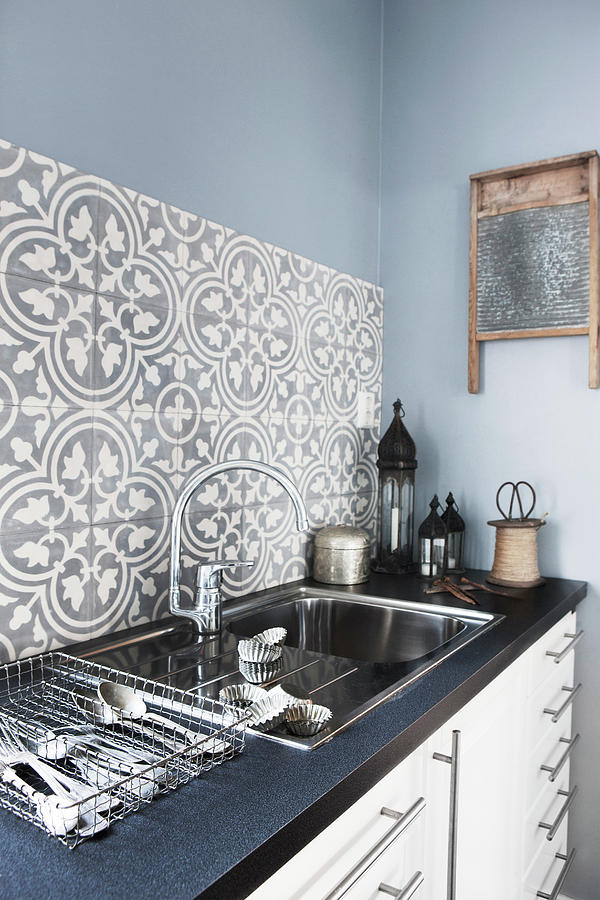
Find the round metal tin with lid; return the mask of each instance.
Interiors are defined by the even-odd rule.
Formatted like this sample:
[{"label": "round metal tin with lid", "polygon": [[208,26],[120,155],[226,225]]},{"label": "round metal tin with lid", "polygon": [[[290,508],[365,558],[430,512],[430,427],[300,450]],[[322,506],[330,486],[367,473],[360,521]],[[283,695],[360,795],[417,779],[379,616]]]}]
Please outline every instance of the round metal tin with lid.
[{"label": "round metal tin with lid", "polygon": [[368,581],[370,570],[371,541],[368,533],[360,528],[343,525],[334,525],[322,529],[315,535],[313,576],[316,581],[331,584],[352,584]]}]

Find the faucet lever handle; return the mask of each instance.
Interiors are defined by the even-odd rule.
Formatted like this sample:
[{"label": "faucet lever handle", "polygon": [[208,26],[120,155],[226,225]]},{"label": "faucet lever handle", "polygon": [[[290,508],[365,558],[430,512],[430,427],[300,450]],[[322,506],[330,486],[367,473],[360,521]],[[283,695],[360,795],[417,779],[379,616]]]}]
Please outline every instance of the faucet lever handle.
[{"label": "faucet lever handle", "polygon": [[234,569],[238,567],[253,567],[254,561],[241,561],[218,560],[210,563],[199,564],[197,570],[196,584],[197,588],[212,590],[219,588],[221,583],[223,569]]}]

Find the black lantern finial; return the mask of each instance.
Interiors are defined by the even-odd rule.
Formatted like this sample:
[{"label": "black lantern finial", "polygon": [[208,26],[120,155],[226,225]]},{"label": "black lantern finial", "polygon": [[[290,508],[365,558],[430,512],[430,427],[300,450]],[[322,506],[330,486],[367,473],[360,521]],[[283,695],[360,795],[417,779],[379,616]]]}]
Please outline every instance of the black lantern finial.
[{"label": "black lantern finial", "polygon": [[413,563],[412,552],[414,524],[414,476],[417,465],[415,444],[402,420],[405,414],[401,401],[397,399],[393,404],[394,418],[379,444],[377,465],[379,470],[379,511],[377,557],[374,568],[378,571],[397,573],[410,571]]}]

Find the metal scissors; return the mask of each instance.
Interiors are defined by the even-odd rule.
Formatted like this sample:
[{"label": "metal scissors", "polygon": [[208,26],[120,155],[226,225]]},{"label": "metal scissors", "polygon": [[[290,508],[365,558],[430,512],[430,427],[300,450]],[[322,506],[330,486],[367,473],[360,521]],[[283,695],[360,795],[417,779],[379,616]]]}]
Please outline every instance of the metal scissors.
[{"label": "metal scissors", "polygon": [[[521,480],[516,483],[509,481],[504,482],[497,491],[496,498],[496,505],[500,513],[505,520],[509,520],[513,518],[512,512],[515,500],[517,500],[520,513],[520,520],[525,520],[529,518],[535,506],[536,500],[536,495],[533,487],[530,483]],[[508,516],[504,511],[500,503],[500,497],[503,489],[510,486],[512,489],[508,511]],[[520,487],[526,487],[531,493],[532,503],[526,514],[524,509],[520,492]]]}]

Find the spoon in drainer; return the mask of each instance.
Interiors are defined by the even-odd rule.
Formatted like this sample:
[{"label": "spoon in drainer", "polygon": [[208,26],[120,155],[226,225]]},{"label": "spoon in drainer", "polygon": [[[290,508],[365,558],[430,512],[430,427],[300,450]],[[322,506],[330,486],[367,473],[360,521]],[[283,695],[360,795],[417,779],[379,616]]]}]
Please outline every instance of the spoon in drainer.
[{"label": "spoon in drainer", "polygon": [[[155,732],[151,726],[145,726],[140,722],[118,714],[118,711],[114,711],[96,696],[87,691],[78,688],[71,693],[75,704],[85,717],[95,725],[123,725],[141,734],[155,739]],[[169,752],[176,752],[180,748],[163,739],[162,743]]]},{"label": "spoon in drainer", "polygon": [[[88,719],[95,723],[110,725],[116,724],[127,726],[156,739],[156,730],[149,725],[144,727],[143,721],[134,719],[130,714],[125,714],[117,708],[106,703],[103,698],[99,700],[101,685],[115,684],[106,681],[99,684],[97,697],[87,690],[80,688],[73,691],[72,695],[75,703]],[[201,754],[210,757],[225,755],[232,752],[232,746],[227,742],[215,737],[204,739],[197,751]],[[181,744],[176,741],[170,741],[162,734],[159,739],[170,752],[178,752],[182,749]],[[204,736],[200,733],[196,733],[183,729],[190,736],[185,739],[197,742]],[[164,721],[173,731],[183,728],[165,717]],[[143,715],[145,719],[154,714]],[[135,692],[128,688],[136,698]]]},{"label": "spoon in drainer", "polygon": [[187,744],[195,744],[201,739],[201,735],[179,724],[164,716],[149,711],[145,702],[133,689],[128,686],[109,681],[101,681],[98,686],[98,696],[104,705],[118,721],[127,723],[130,719],[157,723],[162,729],[167,728],[175,734],[180,735]]}]

